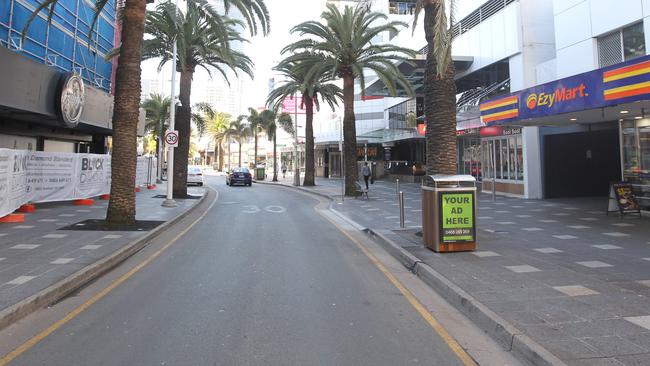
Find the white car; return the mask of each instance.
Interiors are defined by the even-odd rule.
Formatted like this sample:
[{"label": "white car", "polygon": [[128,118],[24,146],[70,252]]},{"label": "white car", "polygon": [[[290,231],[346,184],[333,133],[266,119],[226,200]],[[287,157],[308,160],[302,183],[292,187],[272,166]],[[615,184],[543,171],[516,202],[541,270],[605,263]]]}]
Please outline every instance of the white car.
[{"label": "white car", "polygon": [[203,186],[203,173],[200,167],[196,166],[188,166],[187,180],[187,184],[189,185],[194,184],[199,186]]}]

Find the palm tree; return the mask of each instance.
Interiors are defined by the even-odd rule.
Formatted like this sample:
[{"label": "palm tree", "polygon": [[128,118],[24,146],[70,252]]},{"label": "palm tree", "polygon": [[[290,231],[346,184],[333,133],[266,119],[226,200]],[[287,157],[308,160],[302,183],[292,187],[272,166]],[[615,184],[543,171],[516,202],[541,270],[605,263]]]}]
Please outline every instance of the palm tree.
[{"label": "palm tree", "polygon": [[249,124],[243,122],[243,119],[245,119],[245,116],[239,116],[238,118],[231,122],[227,132],[230,138],[234,139],[239,144],[238,151],[238,166],[241,167],[242,165],[242,158],[241,154],[242,148],[243,143],[247,141],[251,134],[251,130]]},{"label": "palm tree", "polygon": [[249,114],[246,118],[249,121],[250,129],[254,137],[254,153],[253,168],[255,169],[257,166],[258,139],[258,134],[263,131],[264,128],[262,119],[260,117],[260,113],[254,108],[248,108]]},{"label": "palm tree", "polygon": [[407,27],[407,24],[400,22],[386,22],[387,15],[370,11],[369,6],[346,7],[342,13],[334,4],[328,4],[327,9],[321,16],[324,23],[313,21],[304,22],[294,27],[290,32],[299,34],[302,39],[284,48],[283,52],[302,52],[288,58],[291,62],[310,59],[315,54],[321,57],[318,67],[311,72],[326,72],[332,76],[343,79],[345,176],[345,194],[353,197],[356,193],[355,184],[358,178],[356,132],[354,109],[354,87],[355,79],[359,80],[362,95],[364,94],[365,86],[364,70],[371,70],[382,80],[391,94],[396,95],[396,85],[403,87],[409,94],[413,94],[410,84],[394,63],[415,57],[415,51],[389,44],[376,44],[372,42],[373,38],[385,32],[397,33],[400,27]]},{"label": "palm tree", "polygon": [[[135,223],[135,194],[134,190],[137,159],[137,126],[139,114],[141,83],[141,72],[140,63],[144,32],[145,15],[147,0],[128,0],[120,3],[121,7],[118,25],[121,29],[121,40],[119,58],[116,71],[116,81],[114,91],[114,108],[112,120],[113,132],[113,143],[110,198],[105,222],[109,225],[131,225]],[[242,14],[252,35],[258,34],[258,21],[263,35],[269,34],[269,14],[263,0],[223,0],[226,12],[234,7]],[[48,22],[50,22],[55,8],[63,0],[43,0],[32,13],[23,30],[23,38],[26,35],[28,28],[41,11],[48,9]],[[95,0],[95,10],[90,28],[91,33],[95,27],[100,14],[110,0]]]},{"label": "palm tree", "polygon": [[156,141],[156,151],[158,159],[158,171],[161,172],[164,135],[168,124],[170,103],[170,98],[157,93],[153,93],[140,105],[145,111],[146,122],[145,131],[154,134]]},{"label": "palm tree", "polygon": [[[175,126],[179,133],[179,143],[175,153],[177,157],[174,163],[174,195],[182,197],[187,195],[186,175],[190,137],[189,130],[191,117],[190,98],[193,75],[197,67],[204,68],[210,75],[215,69],[228,82],[227,71],[241,71],[253,77],[252,62],[248,56],[230,47],[230,43],[247,41],[239,34],[239,28],[245,26],[243,22],[220,15],[206,0],[187,0],[187,11],[183,12],[168,0],[160,3],[155,10],[146,16],[145,32],[155,38],[144,40],[143,59],[160,58],[159,69],[172,58],[173,43],[177,42],[178,60],[175,66],[180,73],[179,105]],[[256,31],[256,19],[260,21],[267,31],[268,14],[261,0],[238,0],[225,2],[227,10],[229,7],[228,3],[258,5],[252,8],[238,8],[243,14],[252,32]]]},{"label": "palm tree", "polygon": [[[452,38],[447,25],[447,19],[444,0],[418,0],[415,11],[413,26],[415,28],[420,14],[424,9],[424,27],[427,46],[426,67],[424,73],[424,109],[426,120],[426,146],[427,174],[457,174],[456,106],[456,88],[454,80],[455,71],[451,55]],[[450,0],[450,18],[453,25],[454,6],[455,0]]]},{"label": "palm tree", "polygon": [[212,118],[207,121],[206,130],[207,134],[213,138],[215,142],[215,152],[218,157],[218,169],[220,172],[223,168],[223,146],[228,142],[228,136],[226,133],[231,122],[231,117],[229,114],[221,112],[215,112]]},{"label": "palm tree", "polygon": [[279,63],[274,69],[284,75],[286,79],[285,83],[271,92],[267,99],[267,104],[274,110],[278,110],[285,98],[297,95],[302,96],[302,103],[306,113],[305,136],[305,174],[303,186],[315,186],[315,168],[313,122],[314,108],[320,111],[320,103],[319,98],[329,104],[333,111],[343,95],[341,88],[331,83],[331,73],[311,72],[312,70],[321,71],[319,66],[321,58],[313,54],[311,58],[306,57],[297,62],[286,60]]},{"label": "palm tree", "polygon": [[273,177],[272,181],[276,182],[278,174],[277,167],[277,135],[278,129],[283,129],[292,136],[294,133],[293,122],[290,115],[286,113],[277,114],[274,110],[265,110],[260,113],[260,117],[265,128],[269,141],[273,141]]}]

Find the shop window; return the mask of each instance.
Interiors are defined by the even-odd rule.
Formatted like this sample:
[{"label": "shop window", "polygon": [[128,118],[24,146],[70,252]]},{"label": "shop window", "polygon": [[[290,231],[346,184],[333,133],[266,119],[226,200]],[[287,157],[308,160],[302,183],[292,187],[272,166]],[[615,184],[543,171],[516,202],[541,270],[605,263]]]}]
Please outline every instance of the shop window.
[{"label": "shop window", "polygon": [[516,136],[511,136],[483,141],[481,142],[480,149],[475,152],[481,155],[475,157],[479,164],[474,170],[475,174],[480,174],[483,179],[491,179],[495,178],[499,180],[512,181],[523,181],[524,177],[524,173],[522,139],[520,135]]},{"label": "shop window", "polygon": [[598,38],[598,49],[599,63],[600,67],[605,67],[633,59],[642,56],[646,54],[645,38],[643,26],[643,22],[640,22],[603,36]]},{"label": "shop window", "polygon": [[517,172],[516,179],[519,180],[523,180],[524,178],[523,163],[523,156],[522,137],[518,136],[514,139],[516,139],[516,152]]}]

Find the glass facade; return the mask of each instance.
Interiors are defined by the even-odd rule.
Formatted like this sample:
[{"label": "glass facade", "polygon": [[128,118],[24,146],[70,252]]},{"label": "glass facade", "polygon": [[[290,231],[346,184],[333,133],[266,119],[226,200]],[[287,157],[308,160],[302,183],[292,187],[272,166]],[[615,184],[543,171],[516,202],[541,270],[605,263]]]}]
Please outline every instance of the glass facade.
[{"label": "glass facade", "polygon": [[465,174],[474,176],[477,180],[481,180],[482,176],[481,169],[481,148],[480,139],[478,135],[474,136],[464,136],[458,139],[458,155],[459,159],[458,170],[458,174]]},{"label": "glass facade", "polygon": [[498,180],[519,183],[523,183],[524,177],[523,151],[521,135],[513,135],[511,136],[505,136],[486,139],[482,139],[479,150],[482,170],[482,178],[487,179],[495,178]]},{"label": "glass facade", "polygon": [[628,120],[621,122],[622,152],[623,174],[626,181],[646,185],[650,185],[650,119],[643,119],[641,120]]},{"label": "glass facade", "polygon": [[409,15],[413,15],[415,11],[416,5],[416,1],[402,0],[404,1],[389,1],[389,13],[392,14]]}]

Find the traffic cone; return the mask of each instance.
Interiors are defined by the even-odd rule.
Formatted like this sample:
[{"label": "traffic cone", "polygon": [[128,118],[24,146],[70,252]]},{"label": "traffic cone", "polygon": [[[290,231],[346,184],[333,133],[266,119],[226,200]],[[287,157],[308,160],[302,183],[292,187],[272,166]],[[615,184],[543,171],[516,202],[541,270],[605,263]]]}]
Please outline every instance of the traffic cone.
[{"label": "traffic cone", "polygon": [[25,204],[18,208],[17,212],[22,213],[31,213],[35,212],[36,208],[37,207],[33,204]]},{"label": "traffic cone", "polygon": [[22,223],[25,221],[24,214],[20,213],[17,214],[15,213],[0,217],[0,223]]}]

